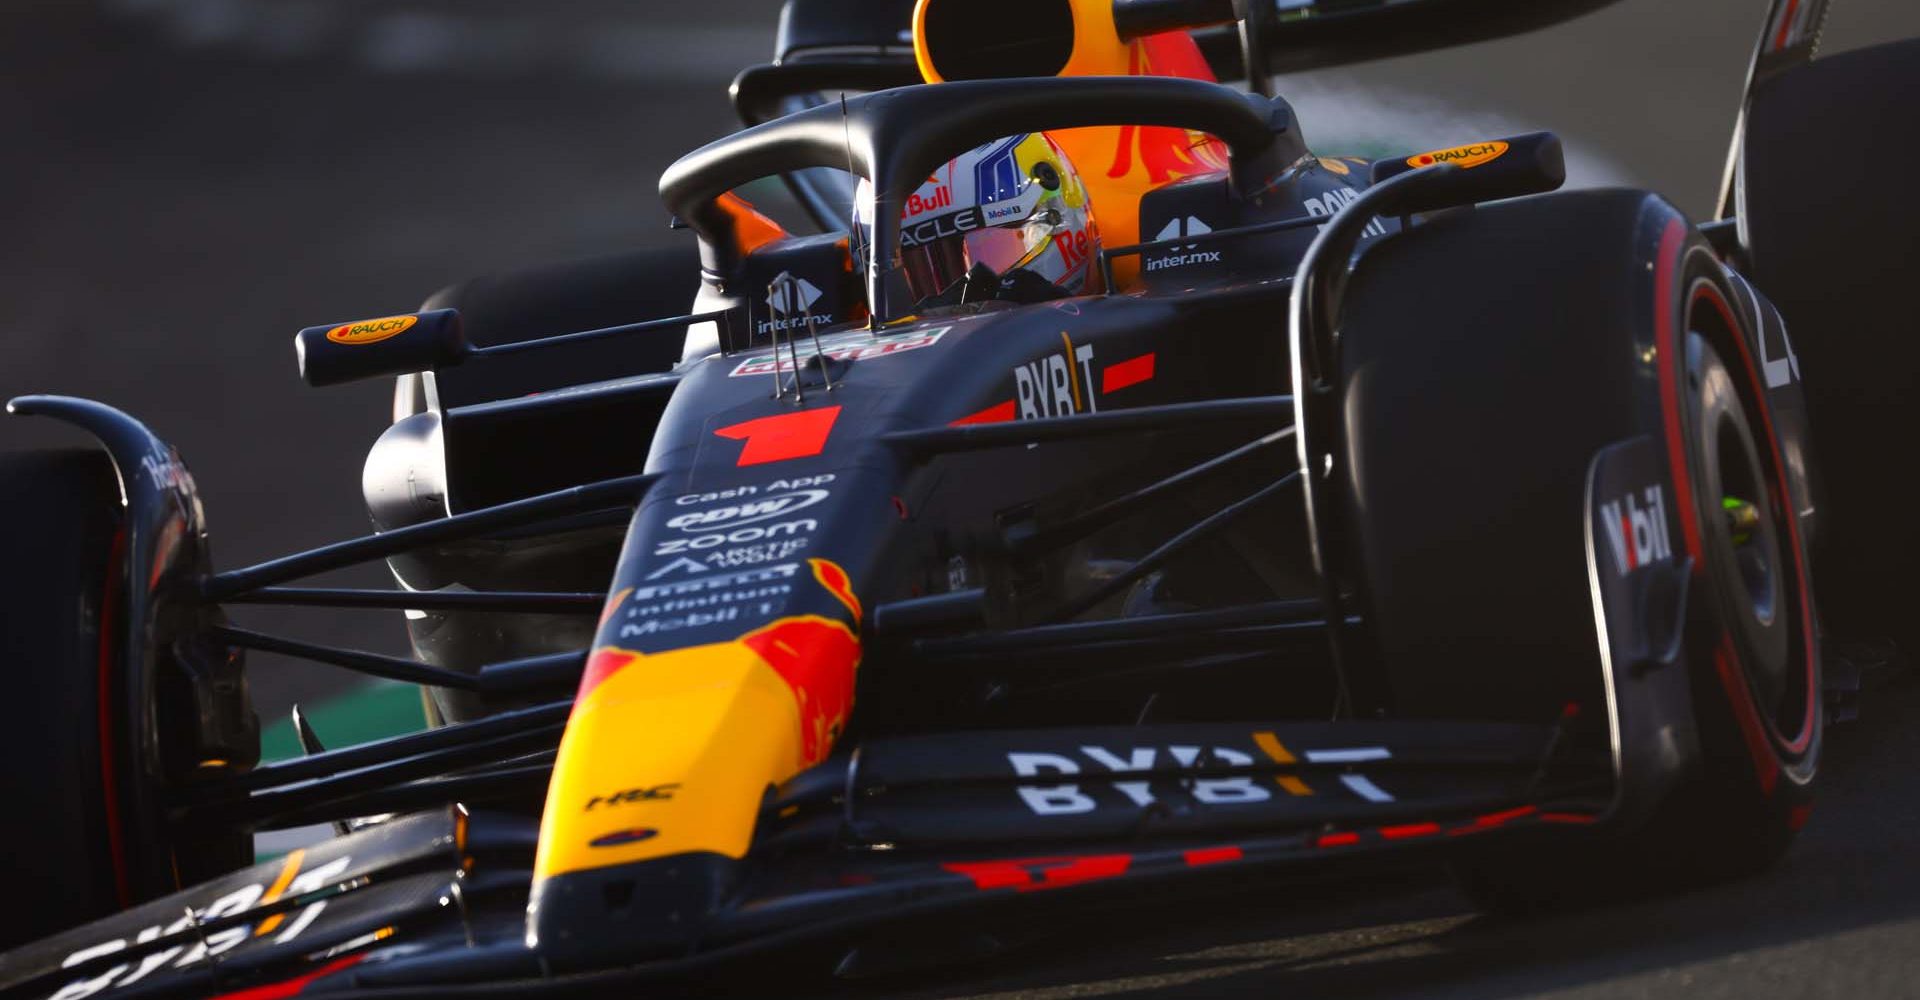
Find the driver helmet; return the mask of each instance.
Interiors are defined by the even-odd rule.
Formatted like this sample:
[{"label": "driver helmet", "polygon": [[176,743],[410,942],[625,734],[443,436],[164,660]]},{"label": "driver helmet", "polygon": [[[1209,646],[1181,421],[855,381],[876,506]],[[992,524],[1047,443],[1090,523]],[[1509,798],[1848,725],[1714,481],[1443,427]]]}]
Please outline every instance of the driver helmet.
[{"label": "driver helmet", "polygon": [[[1027,133],[980,145],[951,160],[906,198],[901,217],[900,254],[908,286],[920,304],[956,304],[992,298],[1046,299],[1099,290],[1092,263],[1100,246],[1086,188],[1062,149],[1043,133]],[[862,179],[856,201],[863,243],[871,244],[874,197],[871,183]],[[976,287],[989,277],[988,288]]]}]

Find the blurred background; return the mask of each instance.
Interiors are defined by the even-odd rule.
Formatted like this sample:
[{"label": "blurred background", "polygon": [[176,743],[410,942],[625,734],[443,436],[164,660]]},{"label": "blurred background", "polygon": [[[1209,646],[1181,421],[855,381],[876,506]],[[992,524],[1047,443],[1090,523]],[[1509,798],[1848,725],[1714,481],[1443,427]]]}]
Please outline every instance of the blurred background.
[{"label": "blurred background", "polygon": [[[410,310],[438,287],[478,274],[691,238],[668,230],[654,187],[661,169],[685,151],[736,128],[725,86],[741,67],[770,58],[778,0],[6,0],[0,11],[0,396],[47,391],[98,397],[141,416],[186,455],[206,497],[218,561],[227,568],[366,530],[358,476],[365,450],[388,421],[390,391],[379,383],[309,391],[298,382],[289,338],[300,327]],[[1711,211],[1764,0],[1627,0],[1583,19],[1522,38],[1278,80],[1320,152],[1383,155],[1533,129],[1556,129],[1568,142],[1574,184],[1652,187],[1700,218]],[[400,620],[378,612],[244,612],[244,623],[389,652],[406,651]],[[331,669],[255,656],[252,682],[263,722],[284,718],[290,703],[324,701],[353,683]],[[1910,0],[1837,0],[1822,52],[1920,34],[1920,5]],[[24,420],[0,422],[0,449],[79,441],[64,432]],[[377,587],[388,582],[371,568],[336,579]],[[394,690],[383,705],[413,711],[412,692]],[[322,735],[345,743],[344,722],[320,720]]]}]

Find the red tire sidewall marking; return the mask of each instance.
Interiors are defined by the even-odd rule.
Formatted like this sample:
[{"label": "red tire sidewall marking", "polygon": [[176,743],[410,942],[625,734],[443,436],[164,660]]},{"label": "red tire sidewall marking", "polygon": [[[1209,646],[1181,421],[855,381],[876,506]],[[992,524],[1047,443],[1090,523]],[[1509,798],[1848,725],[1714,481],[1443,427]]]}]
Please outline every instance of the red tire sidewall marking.
[{"label": "red tire sidewall marking", "polygon": [[[1676,321],[1682,311],[1674,288],[1686,239],[1686,226],[1677,218],[1668,221],[1658,246],[1655,276],[1655,333],[1664,428],[1678,509],[1687,513],[1681,518],[1684,543],[1697,568],[1707,570],[1688,460],[1689,451],[1681,423],[1680,358]],[[1812,690],[1814,651],[1810,596],[1801,560],[1798,528],[1790,515],[1787,520],[1802,606],[1802,627],[1807,640],[1808,710],[1800,734],[1792,743],[1778,737],[1771,722],[1761,717],[1742,672],[1738,667],[1730,633],[1723,631],[1715,648],[1716,671],[1750,754],[1762,794],[1771,797],[1784,766],[1774,749],[1775,741],[1796,755],[1810,746],[1817,692]],[[1709,282],[1716,305],[1722,310],[1751,379],[1753,372],[1751,355],[1744,341],[1743,327],[1734,321],[1724,300]],[[1778,477],[1785,473],[1763,392],[1759,409]],[[1789,498],[1783,480],[1775,487]]]},{"label": "red tire sidewall marking", "polygon": [[1776,508],[1786,513],[1782,518],[1788,537],[1788,548],[1793,562],[1796,594],[1799,600],[1801,629],[1803,634],[1806,684],[1806,705],[1797,737],[1790,742],[1780,734],[1773,720],[1760,715],[1744,680],[1735,677],[1746,698],[1735,698],[1743,711],[1765,726],[1767,734],[1795,757],[1804,753],[1811,744],[1817,701],[1815,670],[1817,651],[1809,585],[1803,561],[1800,535],[1790,487],[1785,478],[1785,462],[1778,443],[1765,390],[1741,324],[1737,322],[1731,306],[1715,285],[1703,280],[1694,286],[1687,308],[1704,298],[1712,303],[1730,331],[1756,401],[1755,408],[1761,420],[1774,472],[1772,486]]}]

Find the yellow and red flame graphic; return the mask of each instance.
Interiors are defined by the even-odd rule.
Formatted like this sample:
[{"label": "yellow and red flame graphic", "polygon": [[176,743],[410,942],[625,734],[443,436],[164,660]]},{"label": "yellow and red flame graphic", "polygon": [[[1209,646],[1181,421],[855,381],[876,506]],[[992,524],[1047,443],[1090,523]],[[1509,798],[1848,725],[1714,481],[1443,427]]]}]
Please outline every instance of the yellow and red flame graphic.
[{"label": "yellow and red flame graphic", "polygon": [[782,679],[794,697],[799,717],[800,760],[803,767],[821,762],[844,728],[853,704],[855,674],[861,655],[860,640],[845,624],[814,616],[786,618],[747,634],[737,641],[753,651]]},{"label": "yellow and red flame graphic", "polygon": [[[862,647],[857,629],[862,607],[845,568],[827,559],[809,559],[814,578],[851,617],[804,614],[781,616],[734,639],[650,653],[603,644],[590,655],[554,768],[542,822],[536,877],[693,852],[710,852],[738,858],[748,849],[765,789],[826,758],[850,720]],[[619,808],[589,808],[589,803],[612,799],[625,789],[675,784],[671,798],[637,799]],[[651,832],[646,838],[619,835],[642,826]]]},{"label": "yellow and red flame graphic", "polygon": [[[1210,136],[1182,128],[1131,125],[1118,127],[1117,142],[1105,175],[1111,179],[1122,179],[1143,171],[1149,188],[1183,177],[1227,169],[1229,159],[1222,145]],[[1127,71],[1128,76],[1158,76],[1213,80],[1210,70],[1189,36],[1179,33],[1142,38],[1131,46]]]},{"label": "yellow and red flame graphic", "polygon": [[853,590],[850,578],[843,568],[833,561],[819,558],[811,558],[808,562],[817,581],[844,605],[849,609],[857,626],[862,620],[862,607]]}]

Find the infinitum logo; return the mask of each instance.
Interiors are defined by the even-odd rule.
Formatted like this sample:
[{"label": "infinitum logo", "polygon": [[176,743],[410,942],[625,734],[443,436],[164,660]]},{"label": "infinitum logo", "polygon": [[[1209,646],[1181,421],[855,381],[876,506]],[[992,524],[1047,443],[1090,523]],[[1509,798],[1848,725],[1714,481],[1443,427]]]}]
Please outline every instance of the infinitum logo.
[{"label": "infinitum logo", "polygon": [[[1148,259],[1145,264],[1146,272],[1183,267],[1191,264],[1218,263],[1222,261],[1222,251],[1199,250],[1196,245],[1189,244],[1166,256]],[[1211,233],[1212,229],[1196,216],[1172,219],[1155,237],[1155,241],[1196,237]]]},{"label": "infinitum logo", "polygon": [[[782,331],[803,325],[812,307],[824,294],[822,290],[803,278],[795,278],[789,281],[778,281],[765,299],[772,318],[760,322],[756,328],[756,333],[765,334],[777,330]],[[813,325],[822,326],[832,323],[830,314],[812,313]]]}]

